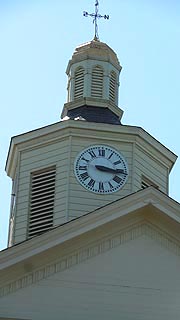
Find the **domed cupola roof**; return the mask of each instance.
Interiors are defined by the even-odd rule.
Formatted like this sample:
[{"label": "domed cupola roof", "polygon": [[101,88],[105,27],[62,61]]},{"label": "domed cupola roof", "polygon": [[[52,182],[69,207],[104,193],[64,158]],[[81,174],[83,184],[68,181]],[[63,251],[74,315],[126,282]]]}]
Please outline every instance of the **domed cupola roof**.
[{"label": "domed cupola roof", "polygon": [[96,39],[80,45],[76,48],[68,64],[66,72],[68,76],[68,87],[67,85],[68,95],[67,102],[64,106],[61,117],[64,119],[67,115],[71,119],[83,119],[92,122],[98,122],[116,124],[120,124],[120,122],[123,112],[118,106],[119,76],[122,68],[115,52],[105,43],[101,42],[97,39]]},{"label": "domed cupola roof", "polygon": [[94,40],[87,42],[77,46],[72,56],[72,58],[69,62],[67,69],[67,74],[72,63],[78,62],[89,59],[102,61],[111,63],[116,68],[120,71],[122,67],[120,65],[119,61],[115,52],[105,43],[101,42],[98,40]]}]

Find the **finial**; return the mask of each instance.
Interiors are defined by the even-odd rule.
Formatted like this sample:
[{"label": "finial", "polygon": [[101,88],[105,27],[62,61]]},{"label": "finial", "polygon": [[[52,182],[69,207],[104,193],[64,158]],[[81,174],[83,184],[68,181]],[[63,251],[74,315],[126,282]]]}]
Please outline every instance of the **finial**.
[{"label": "finial", "polygon": [[95,0],[95,13],[93,13],[89,14],[89,13],[85,11],[83,12],[83,16],[87,17],[88,16],[93,17],[93,22],[95,26],[95,31],[94,40],[99,40],[98,29],[98,25],[97,21],[99,18],[103,18],[108,20],[109,19],[109,15],[102,15],[98,13],[99,8],[99,4],[98,0]]}]

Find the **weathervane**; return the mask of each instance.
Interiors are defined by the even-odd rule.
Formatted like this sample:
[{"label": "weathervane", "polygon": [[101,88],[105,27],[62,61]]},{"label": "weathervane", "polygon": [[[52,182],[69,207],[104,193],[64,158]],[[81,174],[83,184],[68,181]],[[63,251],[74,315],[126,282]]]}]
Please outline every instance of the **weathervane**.
[{"label": "weathervane", "polygon": [[89,13],[85,11],[83,12],[83,16],[88,17],[88,16],[93,17],[93,22],[95,26],[95,33],[94,40],[99,40],[98,31],[98,25],[97,21],[99,18],[103,18],[108,20],[109,19],[109,15],[102,15],[98,13],[99,8],[99,4],[98,0],[96,0],[95,3],[95,13],[93,13],[89,14]]}]

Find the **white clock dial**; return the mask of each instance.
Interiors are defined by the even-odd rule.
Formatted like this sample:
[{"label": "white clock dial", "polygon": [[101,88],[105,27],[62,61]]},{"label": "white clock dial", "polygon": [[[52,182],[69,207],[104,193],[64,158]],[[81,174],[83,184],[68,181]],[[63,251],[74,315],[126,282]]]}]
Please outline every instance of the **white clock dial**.
[{"label": "white clock dial", "polygon": [[90,191],[101,194],[105,194],[115,192],[121,189],[125,183],[127,179],[128,175],[128,167],[126,162],[123,156],[116,150],[108,146],[102,145],[98,145],[94,146],[91,146],[82,151],[77,157],[75,161],[74,168],[75,175],[80,184]]}]

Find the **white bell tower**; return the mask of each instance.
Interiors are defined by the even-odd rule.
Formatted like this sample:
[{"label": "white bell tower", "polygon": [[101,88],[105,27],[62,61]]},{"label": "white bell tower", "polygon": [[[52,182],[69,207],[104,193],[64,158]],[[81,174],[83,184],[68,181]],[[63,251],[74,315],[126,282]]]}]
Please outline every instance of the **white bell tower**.
[{"label": "white bell tower", "polygon": [[[118,92],[121,67],[116,54],[107,44],[98,40],[96,27],[94,39],[76,48],[67,66],[68,84],[68,99],[63,108],[62,115],[63,120],[45,127],[13,137],[11,141],[6,164],[7,175],[12,179],[12,201],[9,228],[9,246],[13,245],[47,231],[57,226],[79,217],[127,196],[149,186],[153,186],[168,195],[168,186],[169,174],[176,159],[175,155],[143,129],[139,127],[121,124],[121,119],[123,112],[118,106]],[[95,12],[96,20],[99,14]]]}]

